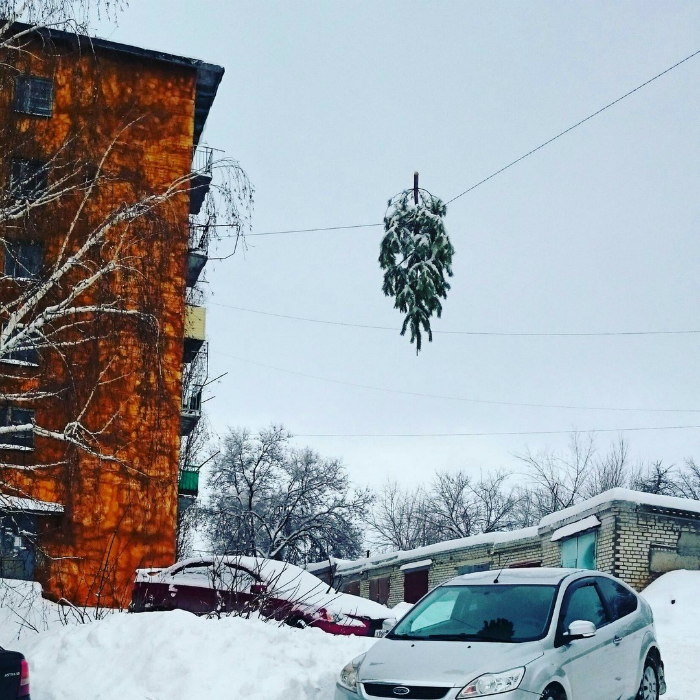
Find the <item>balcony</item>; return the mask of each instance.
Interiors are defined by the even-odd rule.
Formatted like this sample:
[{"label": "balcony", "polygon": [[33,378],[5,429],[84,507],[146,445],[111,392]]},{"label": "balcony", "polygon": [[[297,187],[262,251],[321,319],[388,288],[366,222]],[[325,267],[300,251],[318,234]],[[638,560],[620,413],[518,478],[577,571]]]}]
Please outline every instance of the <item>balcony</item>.
[{"label": "balcony", "polygon": [[205,307],[186,304],[185,309],[183,361],[186,363],[192,362],[201,348],[205,341],[206,321],[206,311]]},{"label": "balcony", "polygon": [[186,276],[186,283],[187,287],[192,287],[197,283],[198,279],[208,260],[208,250],[210,230],[208,224],[199,224],[190,222],[189,231],[189,239],[187,263]]},{"label": "balcony", "polygon": [[183,497],[196,498],[198,495],[199,473],[199,468],[192,465],[187,465],[181,469],[179,475],[178,496]]},{"label": "balcony", "polygon": [[190,214],[197,215],[201,210],[202,206],[210,187],[212,179],[213,159],[213,149],[206,146],[198,146],[193,149],[192,172],[192,177],[190,181]]},{"label": "balcony", "polygon": [[180,422],[180,436],[188,436],[196,426],[201,418],[202,412],[201,408],[202,402],[202,395],[203,385],[193,385],[187,393],[183,397]]}]

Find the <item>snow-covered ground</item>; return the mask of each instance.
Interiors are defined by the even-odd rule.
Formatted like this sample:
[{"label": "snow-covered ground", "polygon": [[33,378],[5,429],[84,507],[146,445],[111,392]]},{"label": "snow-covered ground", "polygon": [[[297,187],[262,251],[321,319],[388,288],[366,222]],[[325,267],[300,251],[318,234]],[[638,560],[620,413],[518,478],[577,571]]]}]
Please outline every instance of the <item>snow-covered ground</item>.
[{"label": "snow-covered ground", "polygon": [[182,611],[114,616],[98,622],[56,629],[35,636],[19,646],[30,661],[32,698],[39,700],[188,700],[215,698],[245,698],[249,700],[330,700],[338,672],[349,660],[368,649],[374,640],[355,637],[334,637],[316,629],[300,630],[242,618],[204,619]]},{"label": "snow-covered ground", "polygon": [[[135,615],[117,614],[86,624],[75,624],[75,618],[64,621],[60,607],[37,598],[38,585],[13,583],[9,594],[0,579],[0,644],[23,651],[30,661],[33,700],[173,700],[193,700],[217,697],[241,697],[250,700],[331,700],[337,673],[348,660],[368,649],[375,640],[355,637],[334,637],[314,628],[302,630],[240,618],[202,619],[181,611]],[[669,690],[664,700],[697,700],[700,677],[700,572],[679,571],[667,574],[646,589],[644,595],[653,607],[666,667]]]},{"label": "snow-covered ground", "polygon": [[668,687],[664,700],[696,700],[700,695],[700,572],[679,570],[665,574],[645,589],[643,595],[652,607],[663,658],[665,664]]}]

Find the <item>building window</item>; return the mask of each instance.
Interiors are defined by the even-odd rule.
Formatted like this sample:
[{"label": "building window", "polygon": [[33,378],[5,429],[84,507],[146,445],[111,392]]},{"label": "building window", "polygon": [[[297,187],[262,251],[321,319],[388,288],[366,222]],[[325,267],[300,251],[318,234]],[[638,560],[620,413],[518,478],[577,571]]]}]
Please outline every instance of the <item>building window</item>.
[{"label": "building window", "polygon": [[40,242],[34,241],[6,241],[4,246],[5,250],[4,261],[4,273],[7,277],[11,277],[17,279],[37,279],[40,271],[43,259],[43,248]]},{"label": "building window", "polygon": [[589,531],[561,541],[560,550],[562,567],[567,568],[596,569],[596,531]]},{"label": "building window", "polygon": [[[29,450],[34,449],[34,434],[33,430],[25,430],[14,432],[4,432],[0,433],[0,448],[8,449]],[[29,409],[20,408],[12,406],[0,407],[0,428],[6,427],[32,424],[34,417],[34,411]]]},{"label": "building window", "polygon": [[12,196],[16,198],[30,201],[34,201],[38,199],[46,192],[48,185],[48,171],[45,163],[41,161],[22,159],[12,159],[11,172],[10,189]]},{"label": "building window", "polygon": [[36,528],[34,516],[16,513],[12,514],[0,512],[0,578],[4,578],[24,580],[32,580],[35,562],[34,549],[32,541],[35,536]]},{"label": "building window", "polygon": [[[37,366],[39,358],[38,351],[33,342],[31,337],[28,333],[18,342],[18,346],[8,350],[4,348],[10,337],[6,331],[6,324],[3,322],[0,337],[0,362],[26,365]],[[21,330],[23,326],[18,326],[17,331]]]},{"label": "building window", "polygon": [[28,75],[15,77],[15,88],[14,111],[17,112],[39,116],[52,116],[53,96],[53,83],[51,79]]}]

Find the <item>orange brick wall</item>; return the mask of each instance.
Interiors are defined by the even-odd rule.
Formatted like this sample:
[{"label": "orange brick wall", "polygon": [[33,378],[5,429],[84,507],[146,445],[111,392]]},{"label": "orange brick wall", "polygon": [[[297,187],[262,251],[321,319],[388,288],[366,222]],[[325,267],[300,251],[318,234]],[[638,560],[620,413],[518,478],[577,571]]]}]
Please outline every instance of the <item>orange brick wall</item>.
[{"label": "orange brick wall", "polygon": [[[37,437],[33,454],[0,449],[0,461],[7,463],[59,463],[32,471],[4,468],[1,476],[6,488],[43,500],[64,503],[66,515],[39,519],[39,543],[48,556],[41,559],[37,575],[49,597],[68,599],[78,604],[127,605],[136,567],[169,565],[174,562],[181,388],[188,198],[182,193],[160,208],[150,220],[131,227],[125,234],[132,272],[116,275],[90,295],[97,300],[121,295],[130,307],[149,312],[157,321],[156,331],[108,318],[94,320],[93,329],[110,337],[42,358],[40,377],[25,369],[1,367],[0,390],[16,390],[18,384],[69,388],[55,399],[34,405],[38,424],[58,429],[92,396],[85,420],[94,431],[109,425],[101,439],[110,454],[116,454],[121,462],[104,461],[56,441]],[[122,128],[108,161],[108,170],[118,176],[113,185],[102,188],[83,216],[92,223],[123,202],[159,190],[190,171],[194,123],[195,69],[105,52],[90,56],[60,45],[48,50],[37,46],[35,55],[12,59],[19,70],[54,78],[54,112],[51,118],[29,117],[12,113],[7,79],[0,90],[0,113],[7,126],[0,134],[23,157],[46,158],[72,135],[77,139],[74,151],[96,163]],[[44,242],[45,260],[56,254],[77,203],[69,201],[35,217],[32,223]],[[18,292],[11,281],[5,281],[0,293],[5,300]],[[109,236],[113,244],[125,233],[123,227]],[[94,390],[98,381],[108,382]]]}]

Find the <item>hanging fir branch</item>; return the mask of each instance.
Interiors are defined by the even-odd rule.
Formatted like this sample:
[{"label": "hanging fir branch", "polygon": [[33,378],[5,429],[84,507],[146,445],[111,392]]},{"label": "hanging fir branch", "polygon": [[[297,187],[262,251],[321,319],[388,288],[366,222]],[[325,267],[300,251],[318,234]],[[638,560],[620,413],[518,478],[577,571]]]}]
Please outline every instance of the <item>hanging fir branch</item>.
[{"label": "hanging fir branch", "polygon": [[394,307],[406,315],[401,330],[403,336],[410,327],[411,343],[416,342],[416,353],[421,350],[422,332],[427,332],[429,341],[433,341],[429,318],[435,313],[440,317],[442,312],[441,299],[445,299],[450,286],[445,278],[453,275],[451,266],[454,249],[447,235],[443,220],[446,214],[446,205],[438,198],[423,190],[417,188],[417,173],[415,190],[407,190],[389,200],[384,222],[385,235],[382,241],[379,259],[380,266],[384,271],[383,293],[395,299]]}]

